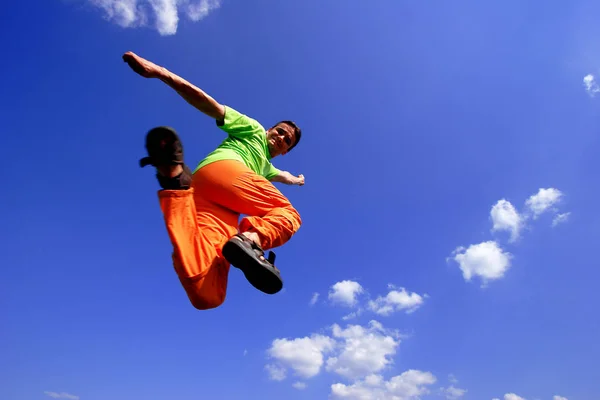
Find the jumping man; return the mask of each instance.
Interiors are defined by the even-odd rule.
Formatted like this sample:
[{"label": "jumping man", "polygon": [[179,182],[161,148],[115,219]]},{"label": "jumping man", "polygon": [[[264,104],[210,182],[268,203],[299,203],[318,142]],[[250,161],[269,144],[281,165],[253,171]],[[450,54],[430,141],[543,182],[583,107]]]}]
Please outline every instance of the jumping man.
[{"label": "jumping man", "polygon": [[[295,176],[272,165],[271,161],[274,157],[286,154],[297,145],[301,137],[301,129],[292,121],[281,121],[266,131],[260,123],[228,106],[219,103],[201,89],[166,69],[131,52],[126,52],[122,58],[133,70],[144,78],[157,78],[173,89],[190,104],[216,121],[216,125],[228,135],[223,142],[200,162],[192,173],[184,161],[183,146],[175,130],[169,127],[156,127],[147,132],[145,145],[148,155],[140,160],[140,167],[150,165],[156,168],[156,177],[161,188],[158,192],[158,198],[173,249],[172,257],[174,269],[193,306],[203,311],[220,306],[225,300],[230,266],[238,267],[253,286],[264,293],[273,294],[281,290],[283,284],[279,271],[274,264],[275,256],[272,251],[266,259],[264,251],[283,245],[297,232],[302,223],[299,213],[271,182],[279,182],[291,185],[304,185],[304,175]],[[241,213],[247,216],[239,221]]]}]

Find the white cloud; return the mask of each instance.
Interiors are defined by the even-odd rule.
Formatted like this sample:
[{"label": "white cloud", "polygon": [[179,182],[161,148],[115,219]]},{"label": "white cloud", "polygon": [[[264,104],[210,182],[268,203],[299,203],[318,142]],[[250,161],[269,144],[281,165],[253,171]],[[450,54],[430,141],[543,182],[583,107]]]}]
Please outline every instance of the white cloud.
[{"label": "white cloud", "polygon": [[[451,384],[448,388],[442,387],[440,389],[441,394],[447,398],[445,399],[451,400],[455,400],[460,398],[466,394],[468,390],[455,387],[454,385],[458,383],[458,379],[452,374],[448,374],[448,380]],[[492,399],[495,400],[500,400],[498,399]]]},{"label": "white cloud", "polygon": [[488,281],[502,278],[511,265],[512,255],[504,250],[494,241],[487,241],[475,245],[471,245],[467,248],[459,247],[453,252],[454,256],[454,261],[458,263],[461,270],[466,281],[470,281],[474,276],[478,276],[482,279],[484,287]]},{"label": "white cloud", "polygon": [[212,11],[220,7],[221,3],[221,0],[203,0],[195,2],[188,2],[186,8],[186,14],[192,21],[196,22],[202,19],[208,15]]},{"label": "white cloud", "polygon": [[417,400],[421,396],[430,392],[427,386],[436,383],[436,378],[430,372],[426,372],[415,370],[408,370],[400,375],[392,377],[390,380],[386,381],[379,375],[369,375],[363,380],[357,381],[350,385],[346,385],[341,383],[336,383],[331,386],[331,394],[334,399],[359,400]]},{"label": "white cloud", "polygon": [[525,204],[528,208],[533,214],[533,218],[535,219],[545,212],[552,208],[556,204],[560,201],[563,196],[562,192],[558,189],[552,188],[544,189],[546,188],[540,188],[536,194],[531,196],[527,199]]},{"label": "white cloud", "polygon": [[315,376],[320,372],[321,367],[324,363],[324,354],[333,350],[336,342],[331,338],[323,335],[316,334],[309,337],[297,338],[292,340],[286,339],[274,339],[268,353],[269,355],[279,361],[280,365],[276,366],[280,369],[287,367],[293,369],[300,377],[309,378]]},{"label": "white cloud", "polygon": [[441,389],[443,394],[445,395],[446,399],[451,400],[456,400],[464,396],[467,391],[467,390],[455,387],[456,386],[451,385],[450,387]]},{"label": "white cloud", "polygon": [[[362,300],[360,295],[367,292],[358,282],[350,280],[343,280],[336,283],[331,286],[328,294],[328,298],[332,304],[341,305],[345,307],[352,308],[352,311],[342,317],[342,320],[347,321],[359,317],[367,310],[371,311],[381,316],[390,316],[392,313],[404,311],[408,314],[414,312],[424,304],[424,300],[429,296],[426,294],[419,294],[414,292],[410,292],[405,288],[388,284],[388,293],[385,295],[380,295],[373,300],[368,300],[369,295],[365,295],[364,304],[362,304]],[[312,305],[319,294],[315,293],[310,303]]]},{"label": "white cloud", "polygon": [[342,320],[348,320],[353,319],[359,316],[363,313],[363,309],[361,308],[358,309],[342,317]]},{"label": "white cloud", "polygon": [[247,349],[244,349],[243,355],[246,356],[248,352]]},{"label": "white cloud", "polygon": [[553,395],[553,400],[569,400],[565,397],[563,397],[561,396],[555,395],[554,397]]},{"label": "white cloud", "polygon": [[357,296],[365,291],[358,282],[348,280],[344,280],[336,283],[332,286],[330,291],[328,297],[332,302],[341,304],[348,307],[353,307],[357,302]]},{"label": "white cloud", "polygon": [[358,325],[349,325],[346,329],[342,329],[339,325],[335,324],[332,326],[333,336],[340,341],[341,352],[327,359],[326,366],[326,370],[348,378],[356,378],[378,372],[382,370],[387,366],[392,363],[391,357],[395,354],[400,342],[398,335],[394,332],[384,329],[382,325],[376,321],[371,321],[368,328]]},{"label": "white cloud", "polygon": [[596,81],[594,76],[591,74],[587,74],[583,79],[584,86],[588,94],[593,97],[599,92],[600,92],[600,88]]},{"label": "white cloud", "polygon": [[360,400],[369,400],[373,399],[384,400],[390,397],[386,390],[385,386],[383,384],[383,378],[377,375],[375,376],[369,376],[363,381],[358,381],[351,385],[346,385],[341,383],[331,384],[331,397],[335,399]]},{"label": "white cloud", "polygon": [[526,400],[526,399],[517,395],[513,393],[508,393],[504,395],[504,400]]},{"label": "white cloud", "polygon": [[513,205],[508,201],[504,199],[500,199],[492,208],[490,214],[493,224],[492,231],[509,231],[511,234],[510,239],[511,243],[519,238],[519,234],[522,227],[522,218]]},{"label": "white cloud", "polygon": [[137,4],[138,0],[88,0],[91,4],[103,10],[105,18],[112,21],[121,26],[128,28],[144,25],[147,19],[145,10]]},{"label": "white cloud", "polygon": [[58,399],[78,400],[79,396],[74,395],[64,392],[59,392],[61,393],[56,392],[48,391],[43,392],[48,396],[57,399]]},{"label": "white cloud", "polygon": [[552,222],[552,226],[554,227],[561,223],[567,222],[571,214],[571,212],[567,212],[565,213],[557,214],[554,218]]},{"label": "white cloud", "polygon": [[105,18],[124,28],[131,28],[149,25],[149,13],[152,12],[155,28],[162,35],[174,35],[177,31],[179,20],[179,14],[182,12],[193,21],[199,21],[221,5],[221,0],[107,0],[87,0],[93,5],[103,10]]},{"label": "white cloud", "polygon": [[311,299],[309,304],[312,306],[315,305],[318,300],[319,296],[319,293],[313,293],[313,295]]},{"label": "white cloud", "polygon": [[293,387],[299,390],[302,390],[306,388],[306,383],[297,381],[299,382],[297,382],[293,383],[292,386]]},{"label": "white cloud", "polygon": [[267,364],[265,367],[268,373],[271,380],[280,381],[284,380],[287,376],[285,368],[281,366],[273,364]]},{"label": "white cloud", "polygon": [[336,324],[331,326],[331,336],[319,334],[293,339],[275,339],[267,352],[272,361],[265,368],[273,380],[282,380],[286,378],[288,369],[293,370],[296,375],[306,379],[311,378],[319,374],[324,366],[326,371],[351,379],[357,379],[381,371],[390,365],[400,343],[400,335],[395,331],[384,328],[378,321],[370,321],[369,326],[347,325],[345,329]]},{"label": "white cloud", "polygon": [[[491,231],[510,231],[509,243],[519,239],[522,231],[530,219],[536,220],[541,215],[547,212],[554,213],[552,224],[553,227],[565,222],[569,219],[571,212],[559,214],[557,205],[562,201],[564,194],[556,188],[540,188],[537,192],[526,198],[524,210],[520,212],[506,199],[498,200],[491,208],[490,215],[493,225]],[[461,246],[455,249],[447,260],[454,260],[459,266],[466,281],[471,281],[473,277],[480,277],[483,282],[482,287],[486,286],[490,281],[502,278],[511,266],[513,258],[512,254],[502,248],[496,240],[490,240],[471,245],[467,248]]]},{"label": "white cloud", "polygon": [[179,20],[177,5],[177,0],[148,0],[154,12],[156,19],[156,28],[161,35],[172,35],[176,33]]},{"label": "white cloud", "polygon": [[425,296],[422,296],[414,292],[411,293],[407,292],[405,288],[399,288],[399,290],[393,289],[385,296],[380,296],[376,299],[369,302],[369,308],[378,315],[387,316],[395,312],[404,311],[407,313],[411,313],[415,311],[423,305]]}]

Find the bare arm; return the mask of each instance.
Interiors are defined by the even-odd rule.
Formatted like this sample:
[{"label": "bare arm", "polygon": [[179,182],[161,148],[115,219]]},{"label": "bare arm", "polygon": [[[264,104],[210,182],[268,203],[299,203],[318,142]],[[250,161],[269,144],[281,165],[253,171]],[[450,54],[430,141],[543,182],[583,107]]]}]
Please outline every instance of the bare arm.
[{"label": "bare arm", "polygon": [[132,52],[126,52],[123,56],[123,60],[128,63],[133,70],[140,75],[147,78],[158,78],[174,90],[191,105],[205,114],[217,120],[224,120],[225,108],[208,94],[183,78],[158,65],[138,56]]},{"label": "bare arm", "polygon": [[223,106],[202,90],[186,80],[162,67],[159,79],[172,88],[190,104],[205,114],[217,120],[223,120],[225,111]]},{"label": "bare arm", "polygon": [[286,171],[281,171],[279,174],[271,178],[270,181],[274,182],[278,182],[290,185],[298,185],[300,186],[304,185],[305,180],[303,175],[301,173],[299,176],[295,176],[290,173]]}]

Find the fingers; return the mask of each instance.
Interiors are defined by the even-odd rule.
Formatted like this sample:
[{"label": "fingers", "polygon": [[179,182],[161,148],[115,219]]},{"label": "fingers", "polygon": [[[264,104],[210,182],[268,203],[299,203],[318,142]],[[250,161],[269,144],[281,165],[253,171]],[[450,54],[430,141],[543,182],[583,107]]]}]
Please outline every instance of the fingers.
[{"label": "fingers", "polygon": [[133,59],[136,56],[135,53],[131,52],[132,51],[127,51],[122,55],[122,59],[126,62]]},{"label": "fingers", "polygon": [[131,51],[129,51],[123,54],[122,58],[129,66],[133,71],[140,75],[144,77],[149,77],[149,72],[147,67],[144,63],[144,60]]}]

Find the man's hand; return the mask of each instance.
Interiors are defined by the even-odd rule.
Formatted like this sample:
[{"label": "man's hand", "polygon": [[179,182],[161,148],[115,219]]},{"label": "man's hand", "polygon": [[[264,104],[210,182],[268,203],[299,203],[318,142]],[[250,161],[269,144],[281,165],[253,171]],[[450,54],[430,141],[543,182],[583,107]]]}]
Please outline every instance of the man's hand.
[{"label": "man's hand", "polygon": [[163,69],[159,66],[141,57],[130,51],[127,51],[122,57],[124,61],[130,66],[133,71],[146,78],[157,78],[161,77],[162,71]]},{"label": "man's hand", "polygon": [[305,179],[303,175],[295,176],[290,173],[286,171],[280,171],[280,173],[270,179],[273,182],[278,182],[283,183],[289,185],[294,185],[303,186],[305,182]]}]

